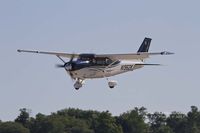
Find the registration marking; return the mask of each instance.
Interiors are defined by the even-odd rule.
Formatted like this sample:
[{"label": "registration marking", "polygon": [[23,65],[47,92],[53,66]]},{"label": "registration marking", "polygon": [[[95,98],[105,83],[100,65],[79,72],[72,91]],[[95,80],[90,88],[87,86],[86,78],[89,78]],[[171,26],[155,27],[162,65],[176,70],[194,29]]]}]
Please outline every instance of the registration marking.
[{"label": "registration marking", "polygon": [[121,68],[121,70],[126,70],[127,71],[134,70],[134,65],[122,65]]}]

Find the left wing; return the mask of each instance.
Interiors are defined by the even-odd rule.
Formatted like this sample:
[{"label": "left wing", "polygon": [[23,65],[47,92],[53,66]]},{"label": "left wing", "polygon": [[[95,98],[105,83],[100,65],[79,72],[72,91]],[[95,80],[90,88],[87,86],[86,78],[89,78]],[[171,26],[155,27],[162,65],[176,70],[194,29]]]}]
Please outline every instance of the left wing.
[{"label": "left wing", "polygon": [[142,59],[149,58],[149,56],[156,55],[166,55],[175,54],[170,52],[164,51],[162,52],[157,52],[153,53],[145,52],[132,53],[128,54],[103,54],[95,55],[95,57],[107,57],[111,59],[118,60],[129,60],[138,59]]},{"label": "left wing", "polygon": [[53,52],[49,52],[39,51],[25,50],[20,50],[20,49],[16,51],[20,52],[24,52],[31,53],[44,54],[53,55],[61,57],[71,58],[73,55],[74,58],[78,58],[79,56],[79,54],[71,54],[67,53]]}]

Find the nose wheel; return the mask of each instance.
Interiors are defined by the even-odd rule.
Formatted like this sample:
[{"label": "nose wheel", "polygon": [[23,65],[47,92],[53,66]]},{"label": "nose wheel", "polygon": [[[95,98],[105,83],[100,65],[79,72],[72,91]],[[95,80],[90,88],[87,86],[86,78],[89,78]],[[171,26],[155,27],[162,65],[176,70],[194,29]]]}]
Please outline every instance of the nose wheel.
[{"label": "nose wheel", "polygon": [[75,90],[79,90],[83,85],[84,84],[84,80],[79,79],[75,82],[74,86]]}]

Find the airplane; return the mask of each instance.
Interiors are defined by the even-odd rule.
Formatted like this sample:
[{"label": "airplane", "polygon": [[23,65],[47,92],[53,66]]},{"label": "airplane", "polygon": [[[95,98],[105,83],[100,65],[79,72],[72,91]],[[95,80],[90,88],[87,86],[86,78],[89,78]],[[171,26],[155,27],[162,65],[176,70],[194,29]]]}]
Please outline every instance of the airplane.
[{"label": "airplane", "polygon": [[[91,53],[73,54],[68,53],[52,52],[37,51],[29,50],[22,50],[18,49],[17,51],[20,52],[24,52],[40,54],[44,54],[57,56],[63,63],[64,64],[61,64],[55,65],[59,68],[64,68],[69,75],[74,81],[75,79],[74,88],[77,90],[83,86],[85,82],[86,79],[105,78],[109,81],[108,82],[108,87],[113,88],[117,85],[117,81],[112,80],[108,80],[108,79],[108,76],[109,77],[139,69],[145,66],[153,66],[162,65],[160,64],[153,64],[145,63],[144,61],[151,56],[156,55],[170,55],[175,53],[165,51],[161,52],[148,52],[149,50],[150,44],[152,39],[150,38],[145,37],[141,45],[136,53],[116,54],[95,54]],[[63,58],[68,58],[69,60],[67,63]]]}]

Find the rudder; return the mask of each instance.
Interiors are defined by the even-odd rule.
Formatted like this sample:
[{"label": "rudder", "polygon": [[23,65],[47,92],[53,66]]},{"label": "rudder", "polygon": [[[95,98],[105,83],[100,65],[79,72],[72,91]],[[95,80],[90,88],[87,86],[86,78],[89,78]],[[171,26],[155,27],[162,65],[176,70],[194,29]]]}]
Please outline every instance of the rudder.
[{"label": "rudder", "polygon": [[142,43],[138,51],[136,52],[148,52],[150,45],[152,39],[150,38],[145,38]]}]

